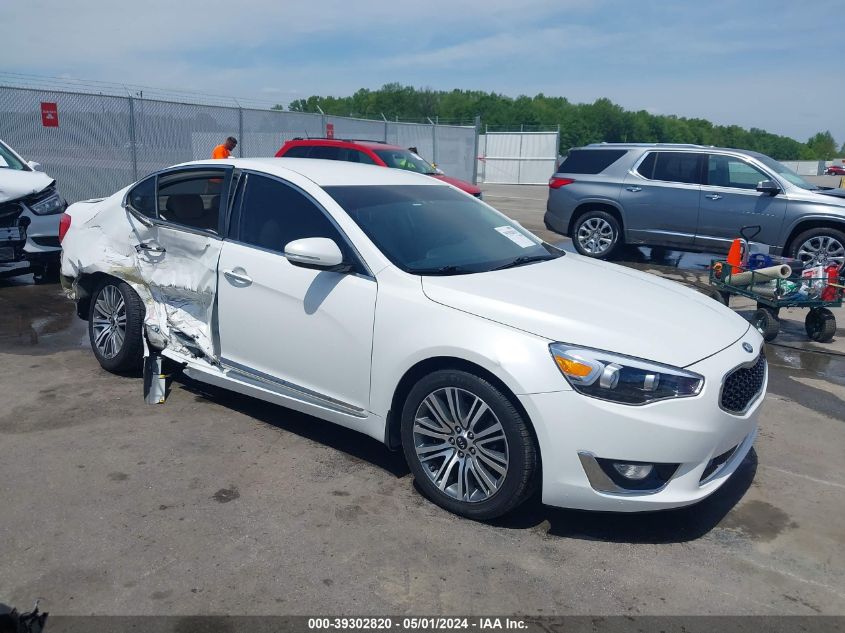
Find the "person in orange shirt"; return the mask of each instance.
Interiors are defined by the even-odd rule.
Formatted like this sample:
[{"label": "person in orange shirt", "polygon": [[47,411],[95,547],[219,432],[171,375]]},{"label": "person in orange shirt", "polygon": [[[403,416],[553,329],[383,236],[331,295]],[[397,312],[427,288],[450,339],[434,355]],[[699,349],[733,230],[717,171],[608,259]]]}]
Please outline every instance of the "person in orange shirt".
[{"label": "person in orange shirt", "polygon": [[237,145],[237,140],[231,136],[226,139],[224,143],[215,147],[212,152],[212,159],[228,159],[231,153]]}]

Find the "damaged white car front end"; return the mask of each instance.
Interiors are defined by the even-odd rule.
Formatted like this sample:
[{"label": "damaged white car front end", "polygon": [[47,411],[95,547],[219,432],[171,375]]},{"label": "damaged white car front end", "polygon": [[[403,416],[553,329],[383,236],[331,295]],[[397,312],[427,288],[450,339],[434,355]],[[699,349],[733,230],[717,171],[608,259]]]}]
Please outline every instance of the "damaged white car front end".
[{"label": "damaged white car front end", "polygon": [[26,161],[0,139],[0,272],[7,274],[23,274],[34,271],[38,278],[53,273],[57,268],[60,250],[58,236],[60,215],[67,205],[57,189],[55,180],[37,169],[39,164]]}]

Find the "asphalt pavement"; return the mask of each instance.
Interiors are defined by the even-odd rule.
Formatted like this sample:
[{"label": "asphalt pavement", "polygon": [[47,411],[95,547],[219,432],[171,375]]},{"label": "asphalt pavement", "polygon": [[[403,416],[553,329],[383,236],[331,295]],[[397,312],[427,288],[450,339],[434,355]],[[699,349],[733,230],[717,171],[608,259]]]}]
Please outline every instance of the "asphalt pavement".
[{"label": "asphalt pavement", "polygon": [[[845,436],[845,331],[832,346],[807,345],[797,333],[769,346],[770,384],[756,447],[727,484],[703,503],[681,510],[639,515],[619,515],[551,509],[534,501],[503,520],[483,524],[458,518],[427,502],[415,488],[402,457],[373,440],[310,417],[182,379],[175,382],[165,405],[144,405],[140,378],[101,371],[88,346],[86,328],[56,284],[32,285],[31,276],[0,281],[0,603],[28,607],[36,597],[54,614],[515,614],[552,615],[575,614],[845,614],[845,476],[841,467]],[[487,188],[484,198],[548,240],[562,241],[542,227],[545,187]],[[619,262],[693,284],[701,273],[693,256],[638,249]]]}]

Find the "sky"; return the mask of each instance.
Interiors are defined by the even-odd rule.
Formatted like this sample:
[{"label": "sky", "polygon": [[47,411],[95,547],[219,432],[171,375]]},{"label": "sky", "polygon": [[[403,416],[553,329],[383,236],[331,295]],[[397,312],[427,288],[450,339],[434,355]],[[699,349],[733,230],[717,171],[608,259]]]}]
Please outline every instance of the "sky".
[{"label": "sky", "polygon": [[234,96],[284,104],[312,94],[346,96],[361,88],[375,89],[389,82],[438,89],[473,89],[507,94],[563,96],[573,102],[591,102],[604,96],[628,109],[705,118],[718,123],[760,128],[804,141],[818,131],[829,130],[840,145],[845,141],[845,56],[838,48],[845,30],[845,5],[841,0],[781,1],[557,0],[467,0],[387,1],[195,0],[32,0],[0,3],[0,72],[125,83]]}]

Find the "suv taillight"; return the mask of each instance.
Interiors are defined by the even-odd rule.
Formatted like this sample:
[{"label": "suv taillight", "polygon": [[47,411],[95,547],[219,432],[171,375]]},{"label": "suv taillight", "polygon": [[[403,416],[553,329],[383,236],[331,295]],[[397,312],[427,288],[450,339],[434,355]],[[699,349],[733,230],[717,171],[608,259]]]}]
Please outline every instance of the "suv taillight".
[{"label": "suv taillight", "polygon": [[70,227],[72,218],[69,214],[63,213],[60,218],[59,229],[59,236],[58,234],[59,242],[61,243]]},{"label": "suv taillight", "polygon": [[575,182],[575,179],[565,178],[552,177],[549,181],[549,187],[553,189],[557,189]]}]

